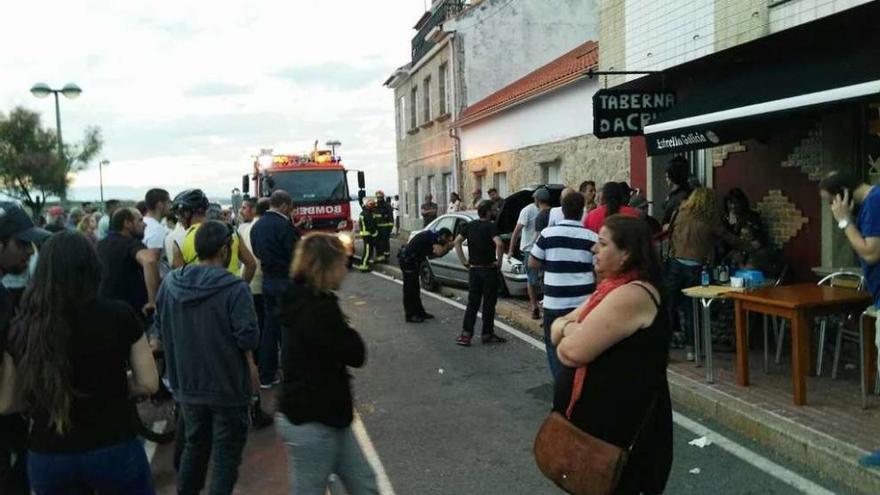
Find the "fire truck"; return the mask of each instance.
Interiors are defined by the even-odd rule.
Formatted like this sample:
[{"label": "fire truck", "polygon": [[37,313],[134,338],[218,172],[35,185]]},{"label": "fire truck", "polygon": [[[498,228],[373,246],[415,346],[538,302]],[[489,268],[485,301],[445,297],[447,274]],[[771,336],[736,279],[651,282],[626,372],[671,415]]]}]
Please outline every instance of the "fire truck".
[{"label": "fire truck", "polygon": [[330,150],[320,150],[316,148],[313,152],[301,155],[272,154],[272,150],[264,150],[255,160],[253,166],[253,174],[245,174],[242,179],[242,192],[247,195],[253,182],[255,197],[266,197],[276,190],[284,190],[292,197],[294,209],[293,216],[295,220],[307,219],[303,230],[333,232],[350,231],[353,227],[350,202],[354,200],[362,201],[365,196],[365,180],[363,171],[357,171],[358,193],[356,198],[350,196],[347,178],[347,173],[352,171],[345,168],[340,157]]}]

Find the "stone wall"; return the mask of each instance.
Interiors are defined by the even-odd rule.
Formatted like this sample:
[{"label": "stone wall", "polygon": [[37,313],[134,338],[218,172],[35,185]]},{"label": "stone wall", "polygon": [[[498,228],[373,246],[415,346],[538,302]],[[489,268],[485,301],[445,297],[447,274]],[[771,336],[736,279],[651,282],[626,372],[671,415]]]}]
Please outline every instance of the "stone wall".
[{"label": "stone wall", "polygon": [[470,198],[470,194],[476,187],[476,175],[483,174],[483,194],[494,183],[493,174],[503,172],[507,174],[508,192],[514,192],[526,186],[542,183],[543,164],[559,163],[559,181],[575,188],[584,180],[594,180],[599,188],[606,181],[630,181],[630,148],[627,138],[599,139],[592,135],[585,135],[569,139],[490,155],[466,161],[463,166],[462,189],[464,198]]}]

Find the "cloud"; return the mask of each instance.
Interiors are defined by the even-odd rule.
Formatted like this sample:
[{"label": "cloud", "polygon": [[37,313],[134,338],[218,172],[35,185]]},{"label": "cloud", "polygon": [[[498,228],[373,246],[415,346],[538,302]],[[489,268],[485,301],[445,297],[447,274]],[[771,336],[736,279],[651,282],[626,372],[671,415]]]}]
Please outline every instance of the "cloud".
[{"label": "cloud", "polygon": [[[37,100],[27,92],[33,83],[43,81],[55,87],[73,81],[84,89],[80,99],[60,101],[64,139],[78,140],[88,125],[100,125],[107,143],[100,157],[112,161],[104,170],[105,198],[108,187],[133,200],[149,187],[160,186],[172,191],[196,185],[219,197],[238,185],[261,147],[295,153],[310,149],[314,141],[342,140],[341,152],[349,168],[367,170],[367,185],[393,192],[397,187],[392,92],[380,85],[395,68],[408,61],[414,22],[422,15],[423,3],[410,0],[386,0],[378,13],[374,3],[339,0],[304,2],[245,0],[224,4],[206,0],[154,0],[150,2],[118,2],[111,0],[45,0],[41,2],[12,2],[4,7],[4,29],[0,31],[0,46],[15,47],[0,53],[0,113],[20,105],[42,113],[44,125],[54,129],[54,105],[49,99]],[[96,166],[79,173],[72,187],[73,198],[96,198],[99,181]]]},{"label": "cloud", "polygon": [[191,97],[208,97],[229,96],[246,95],[252,93],[253,88],[248,85],[240,85],[217,82],[210,82],[193,86],[184,91],[184,96]]},{"label": "cloud", "polygon": [[[272,76],[301,86],[312,87],[316,86],[333,90],[349,90],[373,84],[381,84],[383,77],[388,75],[388,68],[378,64],[366,67],[359,67],[344,63],[335,63],[325,62],[319,64],[289,67],[272,73]],[[375,55],[368,58],[376,59]]]}]

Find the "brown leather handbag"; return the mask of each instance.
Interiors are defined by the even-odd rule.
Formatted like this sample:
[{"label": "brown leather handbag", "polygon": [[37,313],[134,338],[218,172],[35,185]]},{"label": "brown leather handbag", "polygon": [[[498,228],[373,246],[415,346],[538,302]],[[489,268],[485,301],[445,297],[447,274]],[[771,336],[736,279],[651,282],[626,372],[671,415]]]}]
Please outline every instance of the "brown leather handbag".
[{"label": "brown leather handbag", "polygon": [[633,440],[626,450],[591,435],[572,424],[570,420],[574,405],[580,397],[586,375],[586,367],[581,367],[576,371],[571,398],[565,416],[555,411],[550,413],[539,430],[535,440],[534,453],[537,465],[543,474],[566,492],[576,495],[610,495],[614,493],[631,451],[654,406],[655,398]]}]

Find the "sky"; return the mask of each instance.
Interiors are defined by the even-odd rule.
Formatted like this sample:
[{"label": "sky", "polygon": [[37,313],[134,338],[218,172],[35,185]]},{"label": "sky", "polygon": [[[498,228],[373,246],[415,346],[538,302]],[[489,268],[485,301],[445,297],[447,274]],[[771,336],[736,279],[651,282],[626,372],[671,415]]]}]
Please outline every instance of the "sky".
[{"label": "sky", "polygon": [[140,199],[149,187],[163,187],[173,194],[185,188],[200,187],[213,197],[228,197],[232,189],[241,185],[241,176],[251,170],[253,158],[263,148],[272,148],[278,153],[300,154],[311,149],[315,141],[340,140],[339,153],[348,168],[365,170],[369,194],[379,188],[392,195],[397,189],[392,91],[382,85],[395,68],[408,62],[413,26],[424,11],[425,0],[384,0],[375,3],[356,0],[237,0],[233,2],[174,0],[127,1],[97,0],[43,0],[39,2],[6,2],[0,40],[0,113],[22,106],[41,113],[44,125],[54,130],[53,98],[37,99],[28,92],[32,85],[42,81],[57,89],[72,81],[84,90],[78,99],[61,98],[62,135],[66,143],[81,140],[87,125],[100,126],[105,140],[103,151],[90,167],[76,176],[71,187],[71,200],[96,200],[99,196],[98,159],[111,161],[103,168],[104,198]]}]

